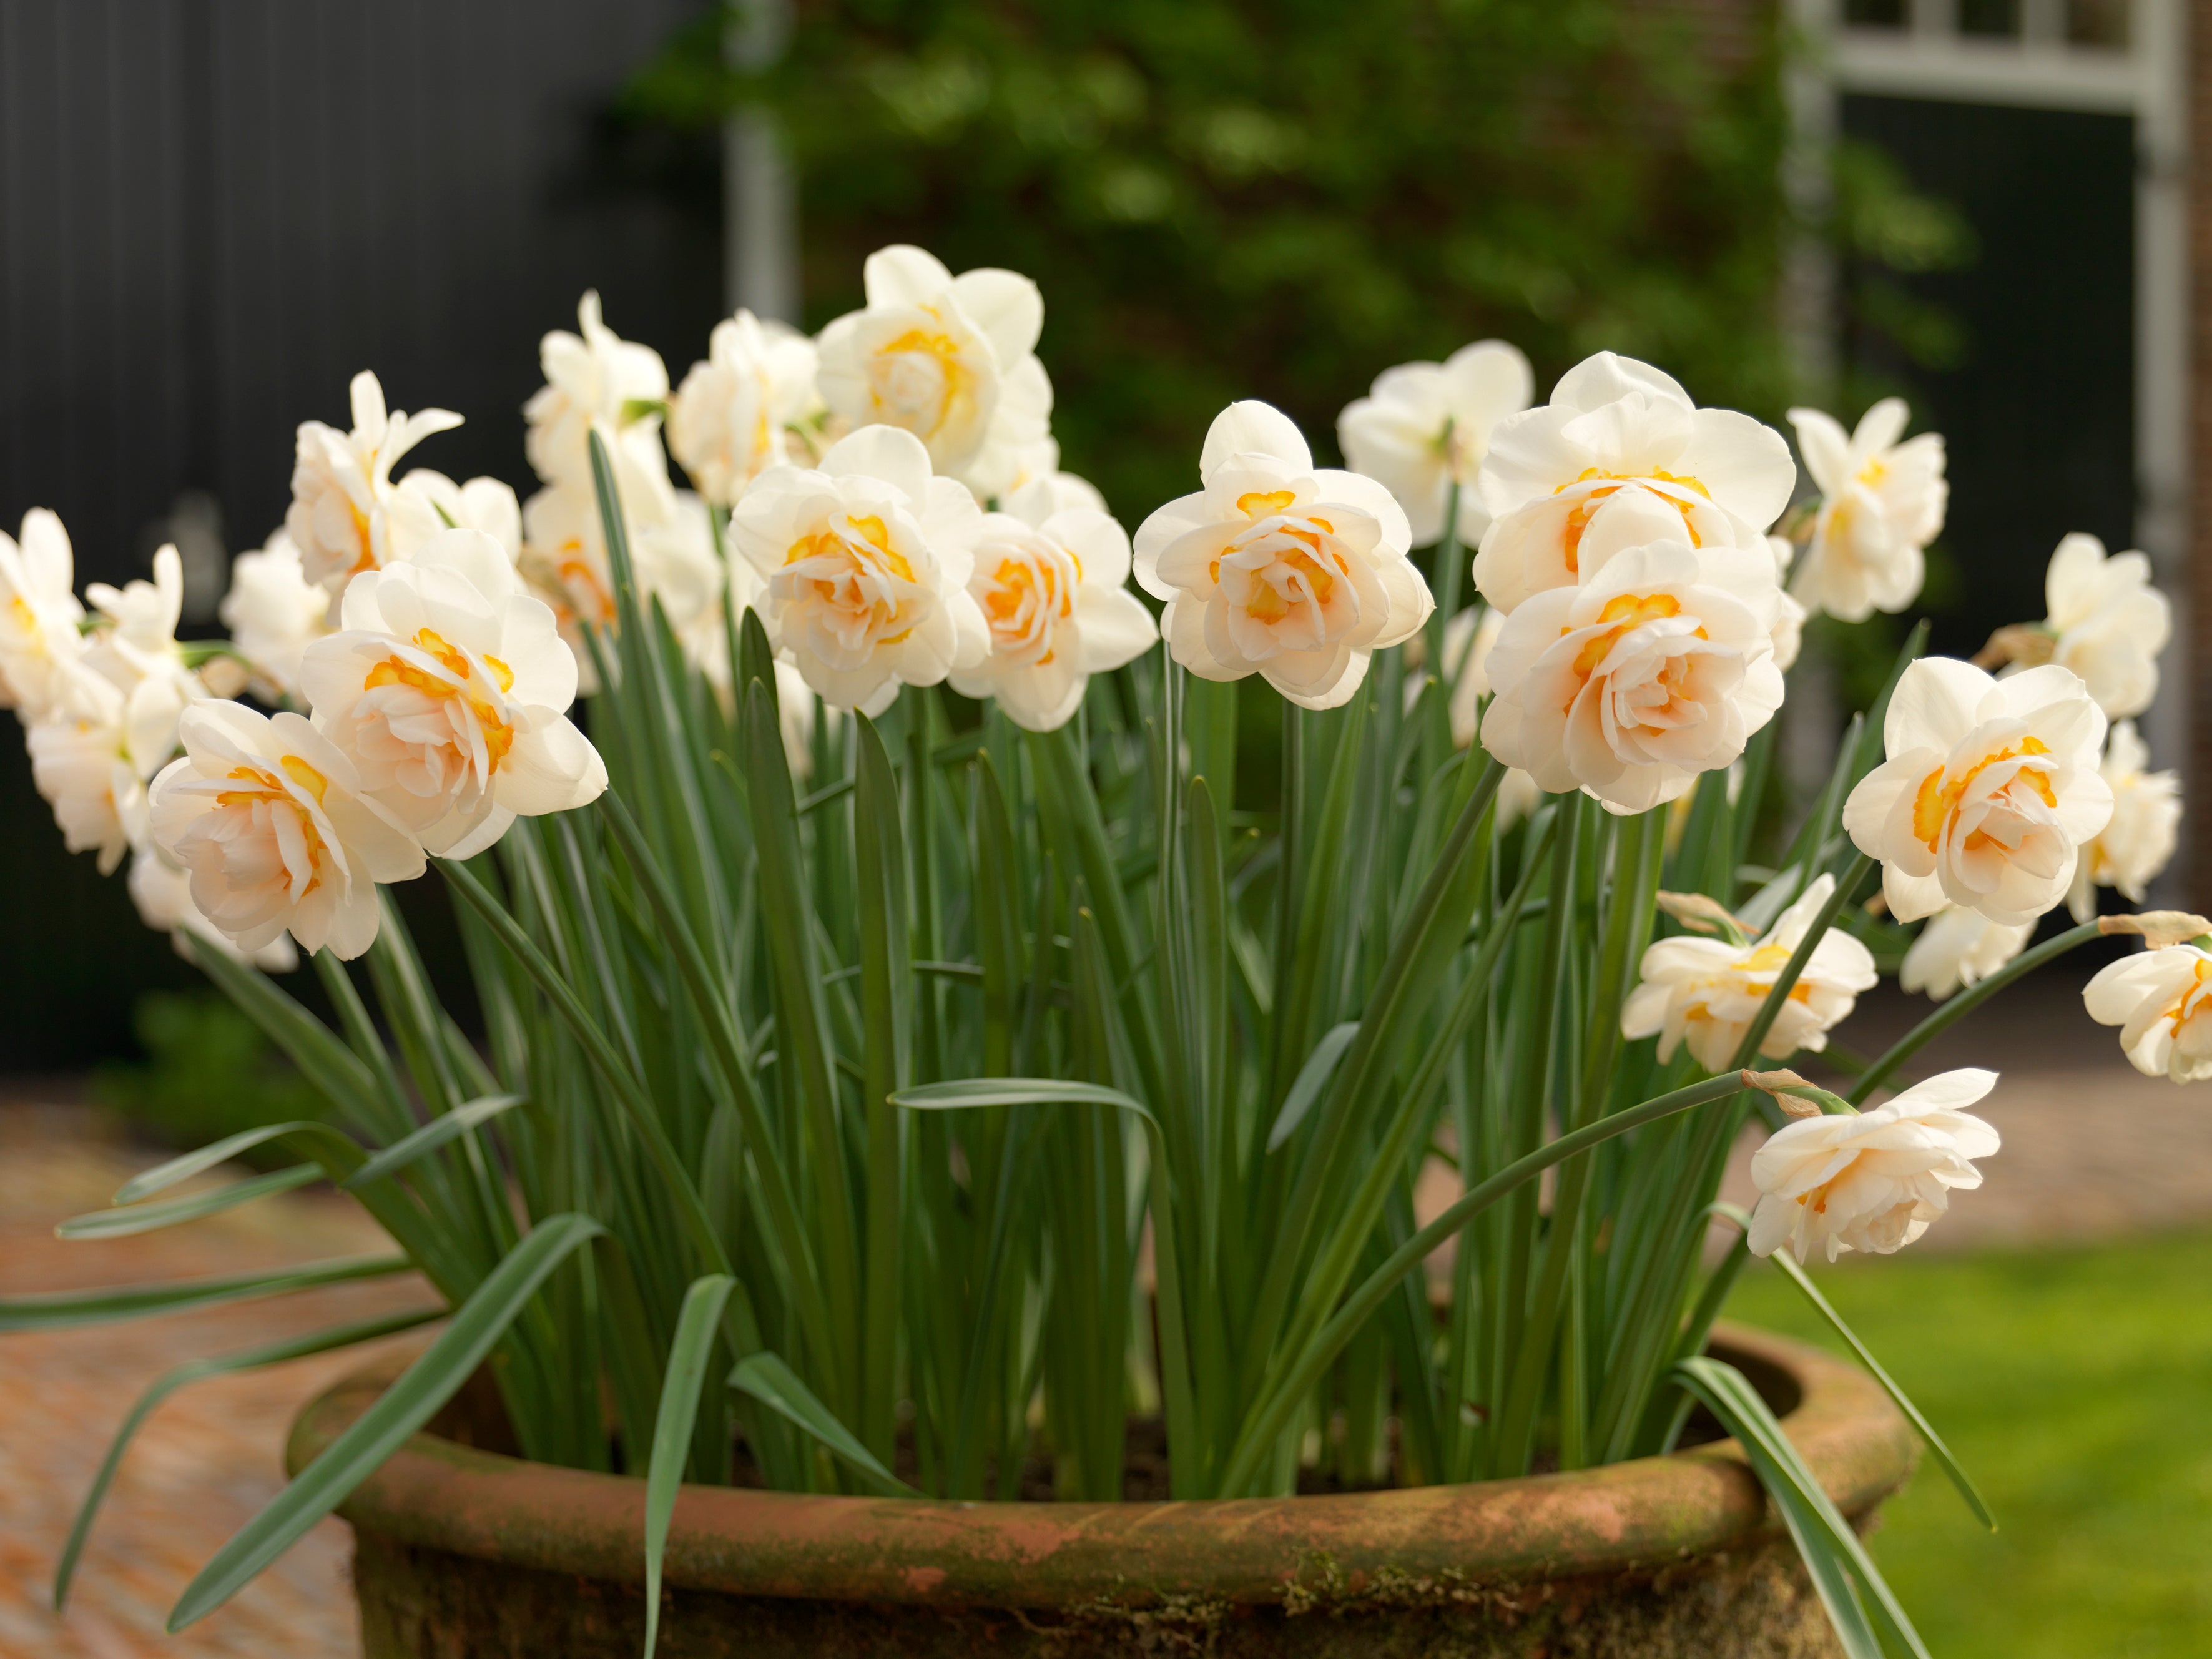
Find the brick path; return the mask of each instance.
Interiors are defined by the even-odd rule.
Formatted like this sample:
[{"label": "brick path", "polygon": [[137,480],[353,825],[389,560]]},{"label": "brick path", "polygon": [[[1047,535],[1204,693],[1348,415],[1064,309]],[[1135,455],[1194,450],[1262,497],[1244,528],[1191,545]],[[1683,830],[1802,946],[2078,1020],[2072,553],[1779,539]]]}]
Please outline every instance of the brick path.
[{"label": "brick path", "polygon": [[[160,1407],[130,1449],[81,1563],[67,1614],[58,1620],[49,1605],[53,1565],[76,1508],[115,1427],[144,1385],[173,1364],[426,1303],[429,1293],[413,1281],[369,1281],[267,1301],[51,1334],[0,1335],[0,1652],[11,1659],[116,1659],[157,1654],[177,1659],[340,1659],[360,1652],[346,1574],[351,1541],[343,1523],[328,1520],[229,1604],[175,1638],[161,1633],[169,1606],[208,1556],[280,1489],[282,1437],[297,1406],[361,1358],[359,1349],[190,1385]],[[63,1243],[51,1236],[56,1219],[105,1205],[121,1180],[159,1158],[102,1134],[100,1119],[64,1109],[0,1108],[0,1291],[53,1290],[248,1271],[294,1261],[380,1250],[383,1237],[347,1200],[289,1194],[174,1229],[124,1239]]]}]

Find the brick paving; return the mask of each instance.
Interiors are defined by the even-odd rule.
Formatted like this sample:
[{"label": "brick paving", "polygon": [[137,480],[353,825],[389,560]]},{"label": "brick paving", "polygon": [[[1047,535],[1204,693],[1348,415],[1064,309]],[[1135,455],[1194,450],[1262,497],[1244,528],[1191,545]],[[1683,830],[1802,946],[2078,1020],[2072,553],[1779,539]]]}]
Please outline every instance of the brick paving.
[{"label": "brick paving", "polygon": [[[297,1406],[361,1359],[360,1349],[190,1385],[157,1409],[130,1449],[82,1559],[67,1613],[58,1620],[49,1605],[54,1563],[77,1505],[117,1425],[144,1386],[171,1364],[426,1303],[430,1293],[411,1280],[380,1280],[105,1327],[0,1337],[0,1654],[9,1659],[123,1659],[156,1653],[179,1659],[349,1659],[360,1650],[347,1575],[351,1539],[343,1523],[327,1520],[226,1607],[173,1638],[162,1633],[168,1608],[208,1556],[282,1487],[281,1443]],[[284,1195],[174,1229],[124,1239],[64,1243],[51,1236],[57,1219],[105,1206],[121,1180],[158,1160],[85,1111],[0,1106],[0,1292],[57,1290],[233,1273],[385,1248],[382,1236],[349,1201],[303,1193]]]}]

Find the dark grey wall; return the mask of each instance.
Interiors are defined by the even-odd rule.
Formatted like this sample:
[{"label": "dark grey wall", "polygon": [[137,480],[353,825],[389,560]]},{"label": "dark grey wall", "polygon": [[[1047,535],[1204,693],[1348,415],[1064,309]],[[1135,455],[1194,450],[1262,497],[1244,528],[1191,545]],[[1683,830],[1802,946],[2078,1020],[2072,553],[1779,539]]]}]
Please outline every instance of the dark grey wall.
[{"label": "dark grey wall", "polygon": [[[416,453],[456,477],[489,471],[526,487],[518,409],[536,384],[538,337],[573,319],[580,291],[599,287],[611,325],[660,349],[680,374],[720,312],[711,150],[626,132],[608,113],[614,92],[704,0],[0,0],[0,525],[34,505],[54,507],[71,530],[82,580],[141,574],[159,524],[182,490],[211,491],[224,515],[231,551],[258,544],[285,508],[295,424],[309,416],[343,424],[349,375],[374,367],[395,407],[451,407],[470,422]],[[179,975],[163,941],[138,927],[120,884],[62,854],[10,726],[0,733],[0,1070],[78,1064],[121,1042],[136,990]]]}]

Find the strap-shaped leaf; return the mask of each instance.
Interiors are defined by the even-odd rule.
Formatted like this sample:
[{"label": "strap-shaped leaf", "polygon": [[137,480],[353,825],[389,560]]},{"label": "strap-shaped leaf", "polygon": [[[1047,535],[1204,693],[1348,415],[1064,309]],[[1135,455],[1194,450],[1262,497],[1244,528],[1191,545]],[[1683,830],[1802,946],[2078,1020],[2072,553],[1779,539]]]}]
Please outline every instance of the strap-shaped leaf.
[{"label": "strap-shaped leaf", "polygon": [[896,1105],[919,1109],[952,1109],[1025,1104],[1085,1103],[1114,1106],[1133,1112],[1150,1121],[1155,1121],[1149,1109],[1126,1093],[1097,1085],[1048,1079],[1026,1078],[981,1078],[926,1085],[899,1091],[890,1097]]},{"label": "strap-shaped leaf", "polygon": [[757,1399],[799,1427],[861,1475],[864,1480],[887,1496],[919,1498],[926,1495],[891,1474],[775,1352],[763,1352],[746,1358],[729,1374],[729,1385]]},{"label": "strap-shaped leaf", "polygon": [[1740,1443],[1771,1498],[1775,1501],[1819,1589],[1836,1630],[1854,1658],[1881,1659],[1877,1630],[1917,1659],[1929,1659],[1925,1646],[1852,1528],[1804,1463],[1768,1406],[1739,1370],[1724,1362],[1700,1355],[1677,1363],[1675,1379],[1700,1401]]},{"label": "strap-shaped leaf", "polygon": [[692,1282],[682,1304],[665,1375],[648,1468],[645,1526],[647,1628],[644,1646],[645,1659],[653,1659],[657,1644],[663,1561],[672,1510],[686,1463],[705,1375],[720,1320],[736,1281],[730,1274],[710,1274]]},{"label": "strap-shaped leaf", "polygon": [[376,1340],[444,1316],[446,1310],[433,1308],[358,1322],[307,1335],[185,1362],[162,1374],[145,1389],[122,1421],[80,1506],[57,1567],[52,1599],[57,1613],[62,1610],[92,1525],[130,1443],[151,1413],[173,1392],[192,1382],[210,1376],[244,1371]]},{"label": "strap-shaped leaf", "polygon": [[405,1272],[413,1265],[404,1255],[339,1258],[276,1271],[80,1291],[38,1293],[0,1297],[0,1333],[54,1329],[119,1321]]},{"label": "strap-shaped leaf", "polygon": [[349,1137],[327,1125],[308,1121],[293,1121],[242,1131],[164,1163],[132,1178],[116,1192],[112,1201],[118,1206],[131,1205],[212,1168],[252,1147],[281,1139],[289,1139],[313,1155],[335,1152],[349,1168],[364,1155]]},{"label": "strap-shaped leaf", "polygon": [[340,1503],[440,1409],[475,1370],[549,1275],[574,1250],[605,1229],[582,1214],[565,1213],[544,1218],[487,1277],[441,1334],[390,1388],[211,1559],[186,1588],[170,1615],[167,1629],[175,1633],[221,1606]]},{"label": "strap-shaped leaf", "polygon": [[1278,1149],[1296,1130],[1332,1077],[1340,1057],[1358,1033],[1359,1023],[1351,1020],[1334,1026],[1326,1033],[1305,1060],[1286,1095],[1267,1139],[1267,1150],[1271,1152]]},{"label": "strap-shaped leaf", "polygon": [[341,1185],[348,1191],[395,1173],[447,1144],[465,1132],[524,1102],[521,1095],[503,1092],[468,1101],[451,1112],[441,1115],[392,1145],[373,1156]]},{"label": "strap-shaped leaf", "polygon": [[325,1170],[315,1164],[295,1166],[163,1202],[126,1206],[88,1212],[63,1221],[54,1229],[58,1237],[71,1240],[126,1236],[148,1231],[207,1216],[266,1196],[294,1189],[324,1177]]}]

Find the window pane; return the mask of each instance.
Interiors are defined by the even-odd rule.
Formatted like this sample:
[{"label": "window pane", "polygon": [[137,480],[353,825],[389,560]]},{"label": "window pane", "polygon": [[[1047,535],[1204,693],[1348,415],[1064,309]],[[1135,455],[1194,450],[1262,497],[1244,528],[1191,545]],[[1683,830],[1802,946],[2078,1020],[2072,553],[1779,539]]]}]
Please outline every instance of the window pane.
[{"label": "window pane", "polygon": [[2020,31],[2019,0],[1960,0],[1957,11],[1958,32],[1966,35],[2016,37]]},{"label": "window pane", "polygon": [[1844,21],[1847,26],[1889,28],[1903,28],[1907,21],[1905,0],[1847,0],[1844,8]]},{"label": "window pane", "polygon": [[2125,50],[2130,43],[2130,0],[2066,0],[2066,37],[2072,44]]}]

